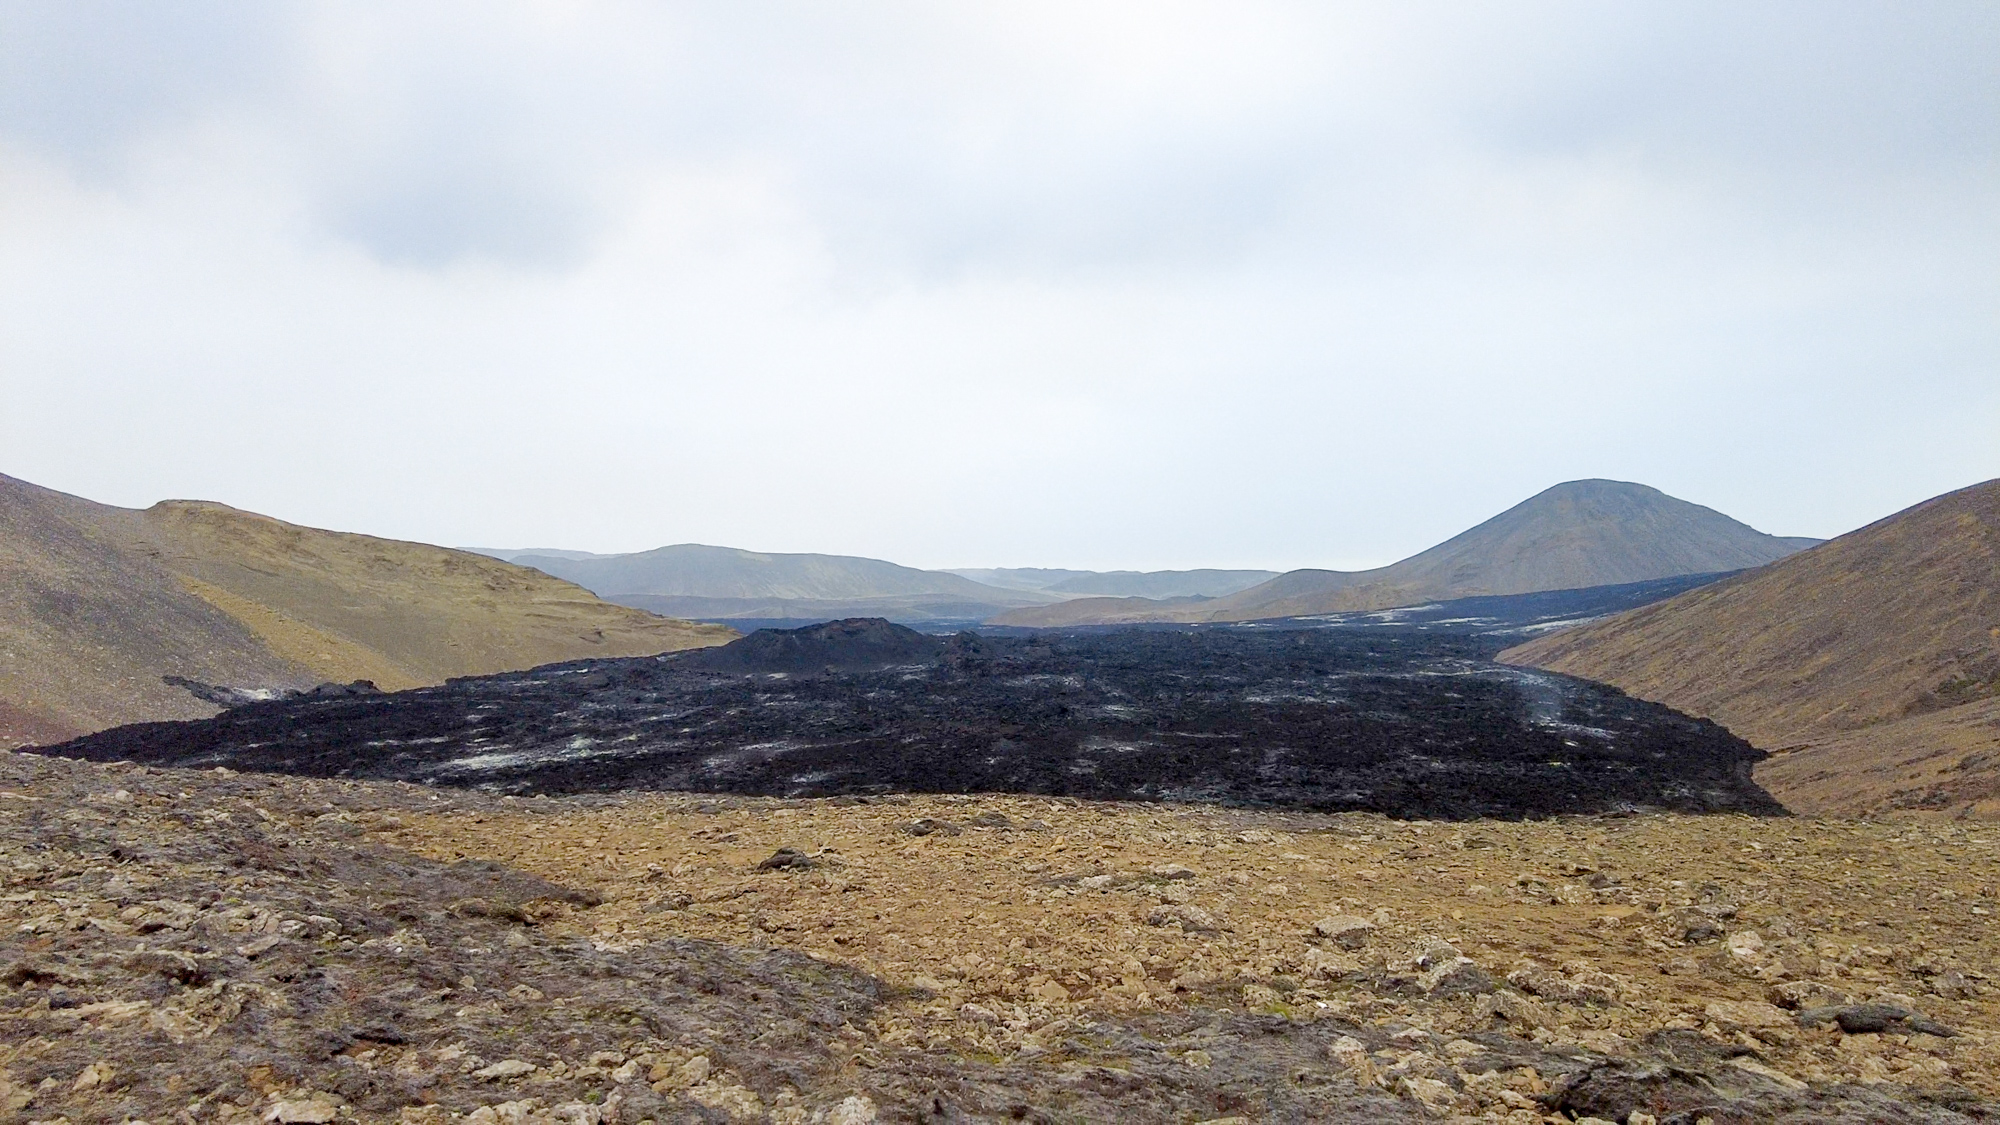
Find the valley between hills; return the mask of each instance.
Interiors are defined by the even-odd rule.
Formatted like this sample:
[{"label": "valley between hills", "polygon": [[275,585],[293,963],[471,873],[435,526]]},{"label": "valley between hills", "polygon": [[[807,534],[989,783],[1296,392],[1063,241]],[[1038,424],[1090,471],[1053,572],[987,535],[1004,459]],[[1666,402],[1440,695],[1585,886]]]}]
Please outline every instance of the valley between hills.
[{"label": "valley between hills", "polygon": [[635,555],[457,550],[312,529],[201,501],[119,510],[0,477],[0,719],[18,752],[0,752],[0,1112],[25,1121],[641,1125],[645,1122],[1259,1121],[1766,1122],[1973,1122],[2000,1116],[2000,981],[1994,980],[2000,699],[2000,481],[1951,493],[1827,542],[1772,536],[1638,484],[1564,483],[1430,550],[1376,572],[920,570],[878,560],[683,545]]}]

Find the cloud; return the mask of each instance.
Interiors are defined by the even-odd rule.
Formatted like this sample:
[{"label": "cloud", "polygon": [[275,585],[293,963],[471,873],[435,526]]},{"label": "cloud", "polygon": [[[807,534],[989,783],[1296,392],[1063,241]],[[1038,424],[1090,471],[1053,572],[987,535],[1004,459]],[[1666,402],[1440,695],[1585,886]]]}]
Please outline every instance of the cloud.
[{"label": "cloud", "polygon": [[1784,533],[1833,533],[1991,471],[2000,394],[1993,370],[2000,29],[1988,5],[1348,5],[1256,4],[520,4],[0,5],[0,268],[0,422],[15,474],[125,502],[200,493],[297,519],[436,540],[628,549],[688,539],[879,554],[921,564],[1330,565],[1383,561],[1435,541],[1560,478],[1638,478]]}]

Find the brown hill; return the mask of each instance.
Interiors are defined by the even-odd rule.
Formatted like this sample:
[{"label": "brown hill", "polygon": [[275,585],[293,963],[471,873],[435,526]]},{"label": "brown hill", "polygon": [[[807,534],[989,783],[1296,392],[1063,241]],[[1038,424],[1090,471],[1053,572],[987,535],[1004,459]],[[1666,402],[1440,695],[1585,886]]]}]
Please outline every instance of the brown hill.
[{"label": "brown hill", "polygon": [[1758,781],[1798,811],[1857,813],[1892,808],[2000,810],[2000,532],[2000,479],[1939,497],[1766,568],[1595,624],[1552,635],[1508,651],[1501,659],[1584,676],[1719,722],[1776,756],[1758,770]]},{"label": "brown hill", "polygon": [[390,690],[591,655],[637,655],[726,642],[734,631],[667,619],[602,601],[570,583],[490,558],[431,546],[306,528],[212,503],[169,501],[140,512],[103,505],[0,476],[0,676],[0,747],[46,742],[132,721],[207,716],[216,708],[160,681],[164,674],[245,688],[291,689],[330,680],[369,679]]},{"label": "brown hill", "polygon": [[1671,497],[1646,485],[1595,479],[1558,484],[1439,545],[1389,566],[1361,572],[1298,569],[1228,597],[1197,603],[1143,605],[1141,599],[1088,599],[1014,611],[993,619],[995,624],[1047,626],[1135,621],[1237,621],[1387,608],[1455,598],[1593,587],[1755,567],[1793,553],[1818,541],[1767,535],[1711,509]]}]

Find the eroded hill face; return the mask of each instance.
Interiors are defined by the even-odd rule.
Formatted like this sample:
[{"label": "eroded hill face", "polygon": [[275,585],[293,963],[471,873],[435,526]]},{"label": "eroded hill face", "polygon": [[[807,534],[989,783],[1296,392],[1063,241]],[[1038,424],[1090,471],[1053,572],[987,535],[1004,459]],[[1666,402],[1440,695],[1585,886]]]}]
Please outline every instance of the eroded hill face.
[{"label": "eroded hill face", "polygon": [[0,753],[0,1117],[94,1125],[133,1121],[628,1125],[649,1120],[825,1125],[899,1121],[1156,1122],[1686,1121],[1962,1125],[2000,1113],[2000,994],[1993,983],[1996,841],[1973,825],[1804,822],[1664,815],[1475,825],[1005,797],[805,801],[658,795],[525,800],[410,786],[107,765]]},{"label": "eroded hill face", "polygon": [[1602,479],[1562,483],[1435,547],[1387,567],[1361,572],[1295,570],[1228,597],[1188,604],[1162,604],[1138,598],[1104,598],[1014,611],[993,619],[996,624],[1040,627],[1136,621],[1241,621],[1390,608],[1436,600],[1594,587],[1756,567],[1795,552],[1814,541],[1769,536],[1711,509],[1683,501],[1643,485]]},{"label": "eroded hill face", "polygon": [[283,689],[366,678],[392,690],[589,655],[639,655],[725,642],[733,631],[667,619],[605,602],[568,583],[485,557],[430,546],[306,528],[216,504],[170,501],[141,512],[101,505],[0,476],[0,554],[10,579],[0,591],[0,738],[6,746],[45,742],[121,723],[206,716],[215,708],[161,682],[165,674],[228,686]]},{"label": "eroded hill face", "polygon": [[318,681],[313,670],[279,655],[249,625],[194,594],[159,559],[99,530],[104,507],[0,476],[0,656],[0,745],[10,746],[54,741],[125,722],[152,719],[198,718],[216,709],[160,681],[169,672],[205,682],[244,682],[275,687],[302,687]]},{"label": "eroded hill face", "polygon": [[1752,573],[1614,618],[1531,642],[1502,654],[1503,660],[1582,675],[1717,721],[1776,755],[1758,774],[1787,805],[1803,810],[1857,812],[1893,807],[2000,812],[2000,729],[1995,699],[2000,693],[2000,480],[1951,493]]}]

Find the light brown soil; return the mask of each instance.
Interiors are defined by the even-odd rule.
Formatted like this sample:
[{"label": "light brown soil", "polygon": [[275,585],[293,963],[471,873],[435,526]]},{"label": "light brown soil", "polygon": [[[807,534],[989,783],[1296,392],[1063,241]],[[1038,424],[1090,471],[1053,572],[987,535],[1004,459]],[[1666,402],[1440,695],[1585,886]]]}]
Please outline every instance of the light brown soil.
[{"label": "light brown soil", "polygon": [[[954,1046],[999,1057],[1047,1046],[1087,1012],[1173,1011],[1195,1003],[1414,1023],[1444,1037],[1487,1022],[1475,1003],[1422,999],[1394,986],[1426,935],[1444,938],[1497,978],[1527,967],[1537,1036],[1610,1051],[1666,1027],[1753,1046],[1771,1066],[1808,1082],[1955,1081],[2000,1096],[2000,984],[1983,975],[2000,962],[2000,834],[1980,824],[1661,816],[1526,823],[1400,823],[1363,815],[1312,816],[1134,805],[1081,805],[1029,798],[920,798],[867,805],[655,795],[592,811],[543,800],[505,801],[494,811],[411,817],[394,843],[443,860],[482,855],[601,893],[607,903],[577,920],[599,942],[639,942],[671,935],[795,949],[937,993],[890,1009],[876,1029],[889,1042]],[[1888,993],[1965,1032],[1956,1039],[1804,1030],[1771,1002],[1796,1005],[1804,981],[1858,1000]],[[1380,927],[1352,953],[1312,935],[1315,921],[1358,914]],[[1214,918],[1216,932],[1150,923],[1185,906]],[[785,846],[813,857],[809,868],[760,871],[758,865]],[[952,822],[962,833],[907,834],[923,818]],[[1564,978],[1602,991],[1591,1000],[1562,1000]],[[1013,827],[973,827],[996,813]]]},{"label": "light brown soil", "polygon": [[[160,769],[0,753],[0,1121],[529,1125],[762,1122],[784,1125],[1014,1121],[1162,1123],[1506,1121],[1524,1125],[1709,1118],[1719,1125],[1966,1125],[1993,1117],[1996,997],[1980,969],[1993,963],[1994,839],[1964,825],[1673,818],[1447,825],[994,798],[849,804],[607,795],[529,801],[403,785]],[[1830,989],[1862,999],[1888,993],[1902,1023],[1881,1032],[1819,1024],[1784,1005],[1831,1003]]]}]

